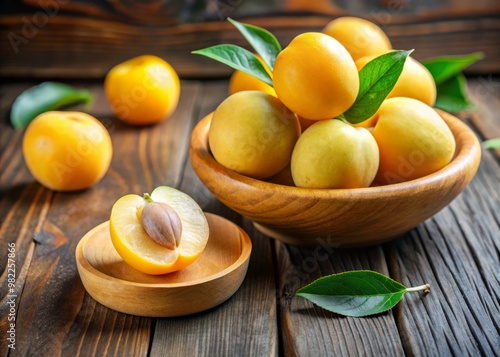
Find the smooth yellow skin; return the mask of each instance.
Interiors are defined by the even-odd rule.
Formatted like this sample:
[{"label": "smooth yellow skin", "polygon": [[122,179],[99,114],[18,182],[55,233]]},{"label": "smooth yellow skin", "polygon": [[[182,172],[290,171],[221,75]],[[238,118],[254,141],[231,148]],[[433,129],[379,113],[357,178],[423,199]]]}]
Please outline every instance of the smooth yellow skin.
[{"label": "smooth yellow skin", "polygon": [[279,99],[289,108],[303,118],[317,120],[333,118],[345,112],[354,102],[358,93],[359,85],[359,78],[357,69],[349,53],[338,41],[327,35],[317,32],[302,33],[294,38],[287,47],[280,52],[276,59],[273,74],[274,88]]},{"label": "smooth yellow skin", "polygon": [[389,39],[382,29],[370,21],[361,18],[351,17],[342,17],[334,20],[325,26],[322,32],[334,38],[342,44],[351,55],[354,61],[362,57],[372,55],[379,55],[387,52],[391,50],[392,46]]},{"label": "smooth yellow skin", "polygon": [[283,169],[289,164],[293,148],[300,134],[300,124],[296,115],[287,108],[275,97],[266,93],[257,91],[242,91],[230,96],[220,104],[214,112],[208,136],[210,148],[215,159],[224,166],[239,173],[258,179],[263,179],[274,175]]},{"label": "smooth yellow skin", "polygon": [[106,174],[111,162],[113,151],[111,139],[107,130],[97,119],[85,113],[75,112],[50,111],[39,115],[30,123],[25,132],[22,145],[24,158],[27,166],[34,178],[47,188],[57,191],[73,191],[85,189],[95,184]]},{"label": "smooth yellow skin", "polygon": [[[408,57],[405,62],[402,72],[392,91],[388,94],[387,98],[400,97],[407,97],[417,99],[430,106],[434,106],[437,92],[435,82],[431,74],[426,67],[416,60],[411,57]],[[356,65],[359,71],[369,62],[377,56],[367,56],[356,61]]]},{"label": "smooth yellow skin", "polygon": [[291,164],[291,171],[294,183],[297,187],[330,189],[343,188],[358,188],[370,186],[377,172],[379,159],[379,153],[377,145],[369,131],[364,128],[357,128],[338,119],[319,121],[308,128],[300,137],[293,152]]},{"label": "smooth yellow skin", "polygon": [[452,133],[444,121],[433,108],[413,98],[396,97],[384,101],[377,112],[378,120],[372,132],[380,150],[380,164],[376,179],[378,183],[387,184],[407,181],[428,175],[446,166],[453,157],[455,150],[455,141]]},{"label": "smooth yellow skin", "polygon": [[157,123],[165,119],[173,113],[177,106],[180,94],[180,82],[177,73],[166,61],[156,56],[144,55],[129,60],[117,65],[110,70],[105,78],[104,87],[107,98],[116,116],[129,124],[138,125],[147,125]]},{"label": "smooth yellow skin", "polygon": [[209,236],[209,229],[207,220],[202,210],[192,198],[182,192],[167,186],[162,186],[155,189],[151,194],[153,201],[162,202],[168,204],[175,209],[182,222],[182,234],[179,246],[172,250],[158,244],[150,238],[143,228],[140,220],[143,207],[146,203],[145,199],[141,196],[133,194],[126,195],[117,200],[112,209],[110,219],[110,234],[113,245],[124,261],[132,267],[147,274],[157,275],[169,273],[183,269],[196,261],[205,249]]}]

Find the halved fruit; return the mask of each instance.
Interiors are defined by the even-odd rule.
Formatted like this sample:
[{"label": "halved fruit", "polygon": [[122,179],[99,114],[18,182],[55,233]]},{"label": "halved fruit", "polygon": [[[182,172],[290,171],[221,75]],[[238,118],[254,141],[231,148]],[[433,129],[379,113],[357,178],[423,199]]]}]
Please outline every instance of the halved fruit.
[{"label": "halved fruit", "polygon": [[[190,196],[176,189],[166,186],[160,186],[149,195],[145,194],[144,197],[133,194],[123,196],[113,206],[110,219],[110,232],[112,243],[119,254],[127,264],[144,273],[157,275],[177,271],[186,267],[195,261],[201,254],[205,248],[209,237],[209,226],[203,211]],[[152,203],[161,203],[170,206],[177,215],[181,223],[181,230],[180,237],[174,245],[169,247],[158,243],[148,234],[143,226],[142,212],[145,206]],[[155,217],[157,228],[161,229],[161,224],[170,225],[168,217],[161,212],[157,215],[163,219]]]}]

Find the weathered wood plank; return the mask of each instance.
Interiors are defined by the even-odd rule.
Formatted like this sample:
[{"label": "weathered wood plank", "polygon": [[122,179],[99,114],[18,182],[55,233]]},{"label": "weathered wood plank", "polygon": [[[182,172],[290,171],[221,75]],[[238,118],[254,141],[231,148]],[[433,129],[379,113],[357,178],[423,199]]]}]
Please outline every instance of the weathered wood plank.
[{"label": "weathered wood plank", "polygon": [[[180,189],[193,197],[205,211],[221,215],[241,225],[249,234],[253,242],[252,254],[247,275],[240,289],[227,301],[209,311],[191,316],[169,319],[157,319],[151,352],[151,356],[176,355],[217,356],[254,356],[277,355],[278,343],[275,288],[271,248],[268,238],[258,234],[249,222],[218,202],[196,176],[189,161],[187,159]],[[202,99],[194,111],[193,126],[205,115],[214,110],[219,103],[227,96],[227,81],[203,86]]]},{"label": "weathered wood plank", "polygon": [[138,2],[68,1],[46,0],[56,5],[57,11],[47,11],[46,2],[26,0],[31,6],[9,8],[10,2],[0,4],[0,46],[0,76],[17,77],[49,77],[102,78],[113,65],[132,57],[147,53],[159,55],[171,63],[183,78],[228,76],[231,69],[190,53],[194,50],[229,41],[247,46],[246,42],[225,19],[228,15],[272,30],[284,46],[300,32],[319,31],[330,21],[339,16],[352,15],[366,18],[380,25],[391,38],[395,49],[415,48],[414,58],[421,59],[442,55],[462,54],[484,50],[486,59],[472,66],[468,71],[478,73],[500,72],[500,50],[498,43],[500,8],[495,0],[467,2],[452,1],[424,2],[401,1],[395,2],[296,1],[227,1],[184,3],[180,1],[154,2],[141,6]]}]

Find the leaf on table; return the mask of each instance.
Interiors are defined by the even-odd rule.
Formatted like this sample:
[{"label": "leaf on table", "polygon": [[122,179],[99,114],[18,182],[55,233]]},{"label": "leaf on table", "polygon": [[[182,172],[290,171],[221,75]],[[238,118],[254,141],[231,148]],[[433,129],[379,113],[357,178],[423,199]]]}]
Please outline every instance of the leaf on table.
[{"label": "leaf on table", "polygon": [[79,103],[90,103],[92,99],[92,95],[88,90],[77,89],[65,84],[56,82],[44,82],[36,86],[30,88],[21,93],[16,99],[12,105],[10,116],[11,123],[16,128],[22,128],[26,126],[37,116],[47,111],[59,109],[71,105]]},{"label": "leaf on table", "polygon": [[405,286],[377,272],[365,270],[351,271],[327,276],[318,279],[312,283],[298,290],[296,294],[309,300],[315,304],[325,309],[341,315],[356,317],[366,316],[383,312],[389,310],[401,300],[406,290]]},{"label": "leaf on table", "polygon": [[407,58],[413,50],[402,50],[388,53],[375,58],[364,66],[359,73],[360,85],[358,95],[354,103],[343,115],[346,120],[353,124],[359,123],[373,116],[392,89],[396,83],[403,69],[404,64]]},{"label": "leaf on table", "polygon": [[241,23],[230,18],[227,20],[232,23],[245,38],[256,52],[260,55],[264,62],[272,72],[276,58],[281,50],[281,46],[275,36],[270,32],[260,27],[253,25]]},{"label": "leaf on table", "polygon": [[227,65],[234,69],[239,70],[255,77],[272,86],[273,84],[271,78],[258,58],[251,52],[239,46],[230,44],[221,44],[194,51],[191,53],[202,55]]},{"label": "leaf on table", "polygon": [[466,94],[466,88],[467,84],[465,76],[461,73],[459,73],[436,86],[437,90],[437,95],[434,107],[450,112],[455,113],[467,109],[473,108],[473,104],[469,100]]},{"label": "leaf on table", "polygon": [[454,56],[444,56],[436,57],[422,61],[422,64],[429,70],[435,81],[436,85],[443,83],[449,79],[462,72],[466,68],[484,57],[484,53],[477,52],[466,55]]}]

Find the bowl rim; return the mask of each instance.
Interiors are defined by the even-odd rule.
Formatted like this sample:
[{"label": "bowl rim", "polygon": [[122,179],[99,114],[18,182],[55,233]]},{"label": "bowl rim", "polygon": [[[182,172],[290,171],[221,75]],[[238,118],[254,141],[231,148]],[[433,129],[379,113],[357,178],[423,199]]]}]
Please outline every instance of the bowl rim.
[{"label": "bowl rim", "polygon": [[215,281],[229,274],[238,269],[248,261],[250,257],[252,249],[252,243],[247,233],[235,223],[223,217],[212,213],[204,212],[208,219],[218,219],[224,221],[224,223],[233,225],[238,229],[241,246],[241,251],[239,257],[230,265],[214,274],[201,278],[184,282],[176,283],[147,283],[125,280],[107,274],[94,267],[86,258],[84,252],[84,247],[90,237],[105,226],[109,225],[109,221],[105,221],[91,229],[82,237],[77,246],[75,254],[78,267],[85,270],[90,274],[96,277],[100,280],[130,286],[152,289],[162,289],[185,288],[192,287],[210,282]]},{"label": "bowl rim", "polygon": [[367,200],[377,198],[381,195],[387,197],[400,196],[402,192],[424,191],[428,188],[434,187],[439,182],[451,177],[459,178],[461,173],[466,172],[467,168],[476,166],[473,171],[474,174],[479,165],[481,154],[481,149],[478,138],[474,133],[464,122],[447,112],[434,108],[451,130],[456,142],[455,154],[450,162],[443,168],[433,173],[420,178],[398,183],[363,188],[337,189],[305,188],[293,186],[288,186],[256,179],[240,174],[225,167],[216,161],[209,149],[208,140],[208,132],[213,114],[212,112],[203,117],[193,130],[191,140],[190,155],[202,161],[204,165],[233,181],[264,191],[282,192],[300,198],[318,199],[327,197],[341,199],[360,199]]}]

